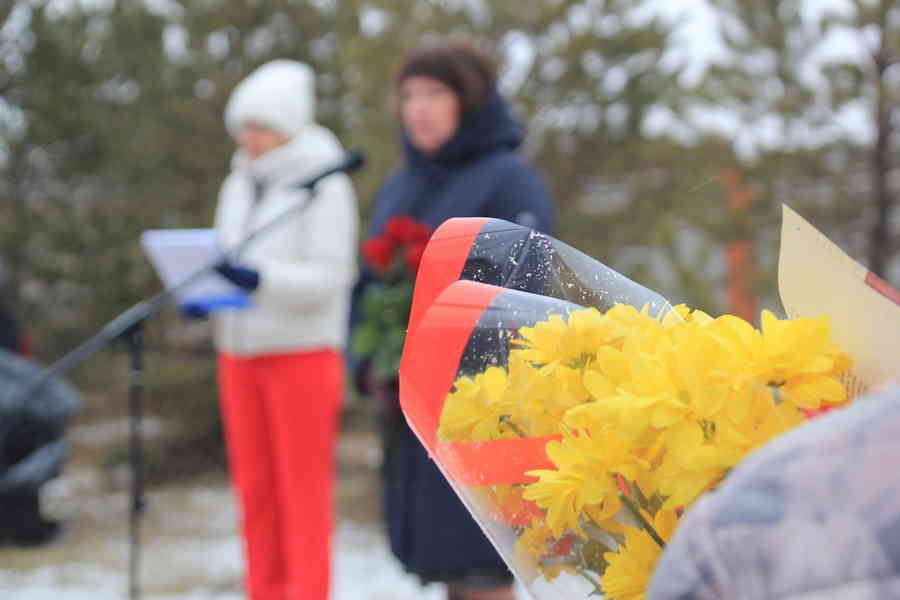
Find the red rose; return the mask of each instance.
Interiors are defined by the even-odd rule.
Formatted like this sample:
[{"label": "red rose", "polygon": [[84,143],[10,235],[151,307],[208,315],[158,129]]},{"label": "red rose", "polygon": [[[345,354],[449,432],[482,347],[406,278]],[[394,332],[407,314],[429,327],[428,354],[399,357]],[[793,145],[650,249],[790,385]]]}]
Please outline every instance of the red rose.
[{"label": "red rose", "polygon": [[386,270],[390,267],[393,260],[394,248],[394,242],[386,236],[369,238],[362,243],[362,254],[366,261],[377,269]]},{"label": "red rose", "polygon": [[418,222],[409,216],[403,215],[399,215],[389,220],[386,224],[384,230],[384,235],[399,244],[412,244],[427,241],[430,236],[430,227]]},{"label": "red rose", "polygon": [[409,246],[406,250],[406,254],[405,258],[407,268],[414,276],[417,272],[427,244],[423,241],[420,241]]}]

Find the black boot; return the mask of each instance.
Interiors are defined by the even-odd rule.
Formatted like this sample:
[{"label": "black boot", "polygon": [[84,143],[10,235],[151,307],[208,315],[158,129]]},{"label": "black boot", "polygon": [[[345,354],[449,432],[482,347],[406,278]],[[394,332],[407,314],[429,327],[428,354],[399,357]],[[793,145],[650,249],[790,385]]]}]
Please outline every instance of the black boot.
[{"label": "black boot", "polygon": [[40,545],[51,541],[59,535],[61,527],[59,523],[45,519],[40,513],[39,497],[37,492],[22,492],[11,494],[0,494],[0,543],[24,546],[31,546]]}]

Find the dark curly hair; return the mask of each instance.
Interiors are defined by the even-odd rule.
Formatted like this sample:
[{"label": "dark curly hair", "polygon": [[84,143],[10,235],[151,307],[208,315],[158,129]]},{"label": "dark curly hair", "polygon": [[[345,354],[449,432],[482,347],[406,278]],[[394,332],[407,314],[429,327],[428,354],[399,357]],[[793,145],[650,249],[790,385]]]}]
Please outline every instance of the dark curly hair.
[{"label": "dark curly hair", "polygon": [[463,115],[471,114],[483,103],[496,84],[496,72],[494,64],[490,57],[469,41],[459,40],[443,40],[418,47],[407,54],[401,63],[396,78],[398,87],[408,78],[417,76],[428,77],[442,82],[456,93],[461,103]]}]

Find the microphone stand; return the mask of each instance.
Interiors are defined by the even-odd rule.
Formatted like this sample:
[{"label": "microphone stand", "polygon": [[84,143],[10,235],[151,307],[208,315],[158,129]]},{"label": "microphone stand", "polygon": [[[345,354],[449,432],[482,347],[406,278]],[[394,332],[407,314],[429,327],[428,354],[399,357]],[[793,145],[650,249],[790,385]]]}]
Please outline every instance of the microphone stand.
[{"label": "microphone stand", "polygon": [[145,385],[143,357],[144,345],[143,331],[145,322],[158,313],[179,293],[209,274],[213,273],[218,265],[236,258],[252,243],[269,232],[290,217],[304,213],[316,201],[317,185],[322,179],[335,173],[354,170],[363,165],[362,153],[354,151],[340,164],[292,187],[309,192],[306,201],[296,203],[251,232],[234,247],[223,252],[221,256],[196,270],[179,282],[149,298],[141,301],[122,312],[101,328],[99,332],[44,369],[15,397],[15,401],[26,400],[53,379],[64,374],[116,341],[121,340],[126,343],[130,360],[128,381],[129,415],[129,463],[131,475],[129,513],[129,563],[128,586],[130,600],[140,600],[139,576],[140,560],[140,520],[145,507],[142,435],[143,400]]},{"label": "microphone stand", "polygon": [[139,576],[141,558],[140,531],[140,522],[145,507],[142,432],[143,404],[145,386],[143,362],[144,338],[144,321],[140,320],[123,334],[127,345],[130,359],[129,378],[129,449],[128,453],[131,478],[129,509],[129,574],[128,578],[129,598],[133,600],[140,600]]}]

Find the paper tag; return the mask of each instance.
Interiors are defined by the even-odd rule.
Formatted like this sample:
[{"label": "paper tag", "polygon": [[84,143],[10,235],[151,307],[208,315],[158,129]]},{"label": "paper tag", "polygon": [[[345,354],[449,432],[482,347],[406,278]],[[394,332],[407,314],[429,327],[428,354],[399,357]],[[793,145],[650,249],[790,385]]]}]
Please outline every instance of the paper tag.
[{"label": "paper tag", "polygon": [[843,378],[851,398],[868,389],[885,384],[900,376],[900,293],[850,257],[813,226],[784,204],[779,263],[779,291],[786,314],[789,318],[830,316],[834,341],[854,359],[854,369]]},{"label": "paper tag", "polygon": [[[143,232],[140,239],[143,248],[165,286],[170,288],[178,286],[200,269],[208,266],[222,254],[215,231],[211,229],[170,229],[168,230],[148,230]],[[216,273],[212,271],[178,292],[178,302],[195,302],[208,303],[229,302],[237,295],[247,296],[244,292]]]}]

